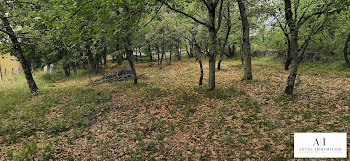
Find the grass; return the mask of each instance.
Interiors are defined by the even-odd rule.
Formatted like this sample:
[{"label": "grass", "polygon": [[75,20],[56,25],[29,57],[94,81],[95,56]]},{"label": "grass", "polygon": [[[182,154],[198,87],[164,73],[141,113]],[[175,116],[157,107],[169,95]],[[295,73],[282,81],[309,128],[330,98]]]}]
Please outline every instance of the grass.
[{"label": "grass", "polygon": [[[268,57],[253,58],[254,81],[242,81],[242,66],[239,57],[223,61],[221,72],[217,72],[216,87],[215,91],[207,91],[207,85],[198,86],[199,66],[193,59],[184,58],[181,62],[175,61],[170,65],[164,65],[164,70],[160,70],[155,63],[150,67],[147,62],[136,64],[138,73],[145,73],[147,78],[140,80],[137,86],[131,81],[91,86],[93,80],[102,76],[85,73],[80,70],[78,76],[66,78],[63,73],[36,73],[35,78],[40,89],[39,95],[35,96],[30,94],[23,75],[19,75],[0,83],[0,160],[110,160],[111,158],[123,160],[193,160],[207,159],[228,160],[237,158],[242,159],[249,158],[253,160],[291,160],[293,155],[293,138],[291,134],[295,132],[349,131],[350,119],[349,111],[345,107],[350,104],[347,82],[349,70],[343,67],[342,63],[330,62],[302,63],[300,67],[300,83],[296,88],[295,95],[289,96],[282,94],[288,72],[284,71],[281,63]],[[204,59],[204,83],[208,75],[208,62]],[[119,66],[110,65],[104,69],[111,72]]]}]

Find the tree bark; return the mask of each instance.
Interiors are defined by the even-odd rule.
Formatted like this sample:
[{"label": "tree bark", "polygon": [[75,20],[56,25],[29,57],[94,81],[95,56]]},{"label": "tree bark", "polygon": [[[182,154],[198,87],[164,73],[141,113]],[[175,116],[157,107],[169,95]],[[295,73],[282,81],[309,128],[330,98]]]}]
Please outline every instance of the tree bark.
[{"label": "tree bark", "polygon": [[89,45],[85,45],[86,51],[88,58],[88,62],[90,66],[90,69],[88,69],[92,72],[95,72],[96,71],[95,67],[96,68],[94,55],[93,54]]},{"label": "tree bark", "polygon": [[249,39],[249,24],[248,19],[246,13],[246,8],[244,2],[244,0],[237,0],[239,6],[241,19],[242,23],[243,31],[243,40],[242,49],[244,57],[244,73],[243,80],[252,80],[253,78],[252,74],[251,57],[251,49]]},{"label": "tree bark", "polygon": [[203,85],[203,77],[204,73],[202,61],[201,59],[202,55],[201,47],[200,46],[197,42],[195,38],[196,32],[193,32],[192,35],[192,39],[194,43],[195,48],[197,51],[196,53],[198,54],[195,54],[196,58],[198,61],[200,67],[200,71],[199,86]]},{"label": "tree bark", "polygon": [[170,50],[170,55],[168,63],[168,65],[171,65],[172,57],[172,50]]},{"label": "tree bark", "polygon": [[159,61],[159,68],[162,69],[162,65],[163,59],[165,55],[165,49],[164,44],[162,44],[161,51],[161,57]]},{"label": "tree bark", "polygon": [[292,11],[291,2],[290,0],[284,0],[285,2],[285,8],[286,20],[290,30],[291,36],[290,46],[291,50],[290,52],[292,59],[292,68],[288,77],[285,93],[289,95],[293,94],[295,82],[298,70],[299,59],[298,52],[298,30],[296,29],[296,25],[293,19],[293,15]]},{"label": "tree bark", "polygon": [[225,50],[229,36],[231,28],[231,23],[230,8],[230,4],[227,4],[227,18],[226,16],[227,28],[225,38],[222,45],[219,40],[220,52],[220,58],[219,60],[217,69],[220,70],[221,70],[221,63],[223,60],[223,56],[226,55],[225,52]]},{"label": "tree bark", "polygon": [[177,58],[179,62],[181,59],[181,46],[179,40],[177,43],[177,48],[176,46],[177,52]]},{"label": "tree bark", "polygon": [[33,77],[31,70],[31,66],[30,64],[24,56],[23,52],[22,47],[17,37],[12,28],[10,23],[5,15],[4,11],[0,11],[0,18],[2,21],[4,26],[7,33],[6,33],[10,38],[13,44],[13,48],[15,52],[14,54],[19,60],[23,68],[27,82],[32,93],[38,93],[39,91],[39,90]]},{"label": "tree bark", "polygon": [[107,65],[107,49],[105,46],[103,52],[103,57],[104,65]]},{"label": "tree bark", "polygon": [[349,33],[345,43],[344,50],[344,58],[348,66],[350,67],[350,61],[348,57],[348,51],[350,40],[350,33]]},{"label": "tree bark", "polygon": [[[217,47],[217,36],[216,34],[215,27],[213,28],[209,27],[209,32],[210,50],[208,55],[209,59],[209,77],[208,81],[209,91],[213,91],[215,88],[215,72],[216,68],[215,67],[216,63]],[[213,27],[215,23],[215,10],[214,13],[209,13],[210,17]]]},{"label": "tree bark", "polygon": [[291,51],[291,43],[289,38],[287,35],[287,42],[288,46],[287,57],[285,65],[285,70],[289,70],[289,67],[292,60]]},{"label": "tree bark", "polygon": [[137,77],[136,70],[134,62],[134,58],[135,60],[132,48],[132,43],[129,36],[128,38],[127,36],[126,41],[126,49],[127,59],[129,63],[131,70],[133,76],[134,84],[137,84],[138,82]]}]

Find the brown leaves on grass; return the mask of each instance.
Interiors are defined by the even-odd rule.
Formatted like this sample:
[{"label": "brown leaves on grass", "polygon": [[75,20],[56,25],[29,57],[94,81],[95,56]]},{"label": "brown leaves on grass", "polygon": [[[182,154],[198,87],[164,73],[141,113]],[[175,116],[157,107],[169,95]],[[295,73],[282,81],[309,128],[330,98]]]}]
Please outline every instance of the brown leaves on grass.
[{"label": "brown leaves on grass", "polygon": [[[60,136],[59,139],[62,144],[54,146],[61,151],[55,155],[57,160],[69,157],[86,160],[92,159],[107,160],[163,160],[228,160],[233,159],[268,160],[293,159],[293,132],[313,132],[320,131],[334,132],[339,131],[343,132],[350,131],[349,94],[345,91],[350,91],[349,78],[340,76],[336,78],[322,77],[301,73],[300,80],[295,96],[286,96],[282,95],[288,73],[283,70],[283,66],[275,62],[262,62],[254,61],[254,81],[241,81],[242,71],[238,61],[230,61],[223,64],[224,70],[217,72],[217,89],[213,92],[208,92],[205,87],[197,87],[199,72],[197,64],[193,62],[176,62],[160,71],[157,67],[150,67],[146,64],[138,64],[137,68],[140,73],[146,73],[148,79],[135,86],[130,82],[123,82],[115,84],[102,85],[95,88],[104,88],[115,92],[112,109],[109,113],[100,117],[98,121],[86,129],[69,143],[68,138],[73,136],[73,131],[68,132],[66,136]],[[205,62],[204,77],[208,76],[208,68]]]}]

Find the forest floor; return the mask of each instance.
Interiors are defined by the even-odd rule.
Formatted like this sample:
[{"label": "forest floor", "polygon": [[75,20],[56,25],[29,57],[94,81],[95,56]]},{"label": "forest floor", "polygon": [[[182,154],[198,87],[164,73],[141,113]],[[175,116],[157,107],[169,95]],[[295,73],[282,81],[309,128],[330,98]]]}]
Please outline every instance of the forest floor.
[{"label": "forest floor", "polygon": [[[138,74],[145,74],[146,79],[141,79],[136,87],[131,81],[91,86],[92,81],[102,76],[82,73],[77,76],[57,80],[59,76],[55,74],[40,74],[36,76],[41,91],[38,96],[31,96],[28,92],[25,80],[21,77],[0,84],[0,160],[47,159],[86,160],[220,160],[291,160],[293,156],[293,132],[350,132],[350,70],[341,64],[306,63],[302,64],[296,84],[295,96],[283,95],[288,72],[283,70],[283,63],[266,58],[253,59],[253,81],[241,81],[243,72],[241,63],[238,59],[223,61],[222,70],[216,72],[216,90],[209,92],[206,86],[198,87],[199,67],[195,60],[175,61],[160,70],[155,62],[151,68],[148,63],[140,63],[136,65]],[[208,64],[205,59],[204,64],[204,82],[207,82]],[[108,66],[105,71],[112,72],[119,66]],[[350,151],[348,142],[348,157]]]}]

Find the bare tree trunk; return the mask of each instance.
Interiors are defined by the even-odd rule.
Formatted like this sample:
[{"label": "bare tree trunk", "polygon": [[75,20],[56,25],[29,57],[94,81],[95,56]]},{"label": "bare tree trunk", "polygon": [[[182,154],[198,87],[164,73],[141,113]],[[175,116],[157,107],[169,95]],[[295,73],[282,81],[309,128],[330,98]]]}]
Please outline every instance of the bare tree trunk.
[{"label": "bare tree trunk", "polygon": [[[217,36],[214,28],[210,28],[212,29],[209,29],[210,49],[209,54],[208,53],[209,61],[209,77],[208,82],[209,90],[212,91],[215,89],[215,69],[216,61],[217,47],[216,49],[217,41]],[[214,16],[210,17],[212,18],[216,17]],[[215,20],[212,21],[215,22]],[[215,16],[215,13],[214,14]]]},{"label": "bare tree trunk", "polygon": [[104,47],[103,54],[103,59],[104,65],[107,65],[107,49],[108,48]]},{"label": "bare tree trunk", "polygon": [[171,65],[172,57],[172,51],[170,49],[170,55],[168,63],[168,65]]},{"label": "bare tree trunk", "polygon": [[203,77],[204,73],[202,61],[201,59],[202,55],[201,47],[200,46],[197,42],[195,37],[196,33],[197,32],[192,32],[192,39],[194,43],[194,46],[197,51],[195,55],[200,67],[200,73],[199,86],[203,85]]},{"label": "bare tree trunk", "polygon": [[292,68],[288,77],[285,93],[289,95],[293,94],[295,82],[298,70],[299,59],[298,52],[298,32],[296,28],[296,25],[293,19],[293,15],[292,11],[291,2],[290,0],[284,0],[285,2],[285,10],[286,20],[290,29],[291,37],[290,46],[291,50],[290,52],[292,59]]},{"label": "bare tree trunk", "polygon": [[220,48],[220,57],[218,62],[218,66],[217,69],[220,70],[221,70],[221,63],[223,59],[224,51],[224,47],[225,46],[221,45],[221,43],[219,43],[220,45],[219,44]]},{"label": "bare tree trunk", "polygon": [[13,48],[15,52],[15,54],[14,54],[19,60],[23,68],[27,82],[32,93],[36,93],[40,91],[39,90],[35,82],[31,72],[31,66],[30,64],[24,56],[23,53],[22,47],[19,41],[12,28],[10,23],[5,15],[4,11],[0,11],[0,18],[2,21],[6,31],[11,40],[13,44]]},{"label": "bare tree trunk", "polygon": [[188,49],[188,45],[186,43],[186,52],[188,56],[189,57],[190,57],[190,53]]},{"label": "bare tree trunk", "polygon": [[136,69],[134,63],[134,58],[135,60],[132,48],[132,44],[130,39],[129,38],[128,36],[126,39],[126,47],[127,59],[129,63],[131,69],[132,75],[133,73],[134,84],[137,84],[138,82],[137,78]]},{"label": "bare tree trunk", "polygon": [[181,59],[181,47],[180,42],[177,42],[177,48],[176,46],[177,50],[177,58],[179,62]]},{"label": "bare tree trunk", "polygon": [[350,40],[350,33],[349,33],[345,43],[344,50],[344,58],[348,66],[350,67],[350,61],[348,57],[348,51]]},{"label": "bare tree trunk", "polygon": [[226,34],[222,45],[219,40],[220,52],[220,58],[219,60],[217,69],[220,70],[221,70],[221,62],[223,61],[223,57],[225,54],[225,50],[229,36],[231,28],[231,23],[230,8],[230,4],[227,4],[227,18],[226,16],[227,27]]},{"label": "bare tree trunk", "polygon": [[161,57],[159,61],[159,68],[162,69],[162,62],[165,55],[165,50],[164,43],[161,48]]},{"label": "bare tree trunk", "polygon": [[287,55],[287,59],[285,65],[285,70],[289,70],[289,67],[292,60],[291,53],[291,43],[289,37],[287,37],[288,48]]},{"label": "bare tree trunk", "polygon": [[252,74],[251,57],[251,51],[249,39],[249,24],[248,19],[246,13],[246,8],[244,2],[244,0],[237,0],[239,6],[242,24],[243,30],[243,42],[242,49],[244,57],[244,73],[243,80],[252,80],[253,78]]},{"label": "bare tree trunk", "polygon": [[200,87],[203,83],[203,74],[204,76],[202,61],[200,57],[198,61],[198,62],[200,66],[200,74],[199,85]]},{"label": "bare tree trunk", "polygon": [[292,36],[291,45],[292,64],[292,67],[290,73],[288,77],[287,84],[285,91],[286,94],[293,94],[295,82],[298,70],[299,61],[298,50],[297,38],[297,34],[294,30],[292,34],[293,35],[295,36]]}]

